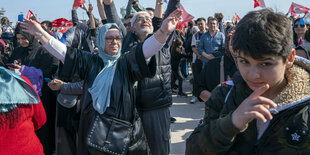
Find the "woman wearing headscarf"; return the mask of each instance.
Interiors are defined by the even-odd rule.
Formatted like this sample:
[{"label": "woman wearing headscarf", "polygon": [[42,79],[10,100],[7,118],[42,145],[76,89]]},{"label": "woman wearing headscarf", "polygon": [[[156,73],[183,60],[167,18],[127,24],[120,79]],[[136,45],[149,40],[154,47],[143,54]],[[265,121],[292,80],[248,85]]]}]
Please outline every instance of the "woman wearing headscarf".
[{"label": "woman wearing headscarf", "polygon": [[39,140],[34,131],[37,130],[45,123],[46,119],[45,111],[38,95],[33,88],[27,77],[19,76],[13,72],[2,67],[0,67],[0,134],[0,154],[29,155],[43,155],[43,149],[42,145]]},{"label": "woman wearing headscarf", "polygon": [[[55,148],[55,111],[56,94],[47,87],[47,82],[43,81],[43,78],[52,78],[52,75],[56,72],[58,64],[58,60],[46,51],[40,44],[35,37],[23,31],[22,32],[23,28],[18,24],[15,30],[15,38],[17,39],[19,46],[13,50],[12,54],[9,58],[7,64],[13,64],[14,66],[9,68],[20,73],[28,78],[37,89],[42,101],[47,114],[47,121],[45,125],[41,129],[37,131],[37,134],[42,143],[44,148],[45,154],[52,154]],[[39,75],[41,71],[44,75]],[[40,76],[42,78],[35,78]]]},{"label": "woman wearing headscarf", "polygon": [[49,35],[35,22],[27,20],[22,25],[29,33],[36,36],[48,51],[63,62],[64,66],[62,72],[64,76],[71,77],[77,72],[84,81],[84,94],[81,106],[81,115],[78,139],[78,154],[89,154],[87,149],[86,138],[90,125],[92,116],[96,113],[112,116],[125,121],[132,122],[135,99],[135,94],[134,83],[146,77],[150,77],[154,75],[156,71],[156,61],[153,55],[163,47],[171,32],[175,30],[176,25],[183,12],[178,9],[172,13],[163,23],[158,31],[144,42],[137,45],[132,51],[122,55],[120,53],[122,37],[120,32],[116,24],[106,24],[100,29],[97,38],[97,44],[100,55],[91,54],[91,53],[67,47]]}]

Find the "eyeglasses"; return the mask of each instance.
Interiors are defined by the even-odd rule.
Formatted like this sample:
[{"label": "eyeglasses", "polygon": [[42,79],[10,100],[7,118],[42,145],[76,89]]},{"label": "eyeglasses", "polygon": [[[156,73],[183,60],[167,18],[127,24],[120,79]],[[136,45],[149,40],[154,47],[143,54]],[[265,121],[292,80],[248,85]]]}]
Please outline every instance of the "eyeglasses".
[{"label": "eyeglasses", "polygon": [[126,27],[131,26],[131,22],[127,22],[129,23],[125,23],[124,26]]},{"label": "eyeglasses", "polygon": [[111,42],[115,40],[115,42],[121,42],[122,38],[118,37],[106,37],[105,40],[109,43],[113,43]]},{"label": "eyeglasses", "polygon": [[297,27],[304,28],[305,26],[305,24],[295,24],[294,23],[293,28],[299,28]]},{"label": "eyeglasses", "polygon": [[145,17],[138,17],[136,18],[136,22],[142,22],[143,21],[150,22],[153,20],[149,17],[147,16]]}]

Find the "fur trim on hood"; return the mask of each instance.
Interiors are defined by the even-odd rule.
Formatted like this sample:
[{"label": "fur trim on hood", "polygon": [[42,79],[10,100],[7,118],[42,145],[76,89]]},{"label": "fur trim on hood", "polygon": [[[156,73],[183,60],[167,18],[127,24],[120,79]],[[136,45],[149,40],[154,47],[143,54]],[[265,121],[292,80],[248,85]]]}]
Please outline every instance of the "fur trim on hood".
[{"label": "fur trim on hood", "polygon": [[277,113],[281,111],[309,100],[310,100],[310,61],[306,59],[296,56],[293,66],[287,70],[285,75],[288,82],[284,89],[272,100],[279,105],[276,109],[271,109],[272,113]]}]

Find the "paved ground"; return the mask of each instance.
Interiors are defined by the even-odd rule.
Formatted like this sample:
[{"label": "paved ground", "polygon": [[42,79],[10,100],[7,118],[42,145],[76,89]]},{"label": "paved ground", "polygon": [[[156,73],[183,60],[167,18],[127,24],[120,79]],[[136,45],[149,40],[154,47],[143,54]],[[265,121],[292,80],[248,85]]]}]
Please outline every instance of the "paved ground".
[{"label": "paved ground", "polygon": [[203,117],[204,113],[204,103],[202,102],[197,102],[194,104],[190,104],[190,102],[192,95],[191,93],[192,87],[188,80],[184,80],[183,83],[183,88],[184,92],[188,94],[188,97],[184,98],[177,97],[176,95],[173,95],[173,104],[171,108],[170,107],[171,115],[172,117],[176,118],[177,121],[175,123],[171,124],[171,147],[170,154],[173,155],[184,155],[185,153],[185,141],[189,136],[193,130],[197,125],[200,119]]}]

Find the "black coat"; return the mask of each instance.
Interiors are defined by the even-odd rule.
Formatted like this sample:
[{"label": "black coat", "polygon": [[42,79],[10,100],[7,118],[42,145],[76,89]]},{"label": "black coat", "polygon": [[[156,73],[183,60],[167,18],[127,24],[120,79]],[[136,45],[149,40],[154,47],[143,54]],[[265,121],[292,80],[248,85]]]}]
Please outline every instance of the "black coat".
[{"label": "black coat", "polygon": [[[120,119],[132,122],[133,118],[132,114],[133,106],[135,102],[135,94],[134,83],[139,80],[141,80],[146,77],[151,77],[155,75],[156,65],[155,58],[153,57],[147,66],[142,50],[142,45],[140,44],[136,47],[135,51],[129,52],[123,55],[118,59],[117,64],[116,70],[114,76],[111,92],[110,107],[107,108],[105,114],[114,116]],[[101,58],[97,55],[87,52],[75,49],[68,48],[62,72],[62,76],[69,77],[73,77],[74,73],[78,73],[81,79],[84,80],[84,94],[81,100],[81,113],[79,129],[78,134],[79,139],[77,148],[78,148],[77,152],[82,155],[89,154],[87,148],[86,139],[87,135],[90,125],[92,116],[95,114],[94,109],[92,105],[92,101],[91,94],[87,91],[92,85],[97,75],[103,68],[104,64]]]},{"label": "black coat", "polygon": [[[204,90],[210,91],[211,92],[214,88],[220,84],[220,67],[221,57],[217,57],[209,61],[199,75],[198,79],[197,80],[198,85],[197,90],[194,91],[194,95],[197,97],[199,97],[201,92]],[[237,69],[233,60],[231,60],[225,53],[224,58],[224,78],[225,80],[229,80],[230,78],[228,77],[233,77],[234,73],[238,70]]]}]

